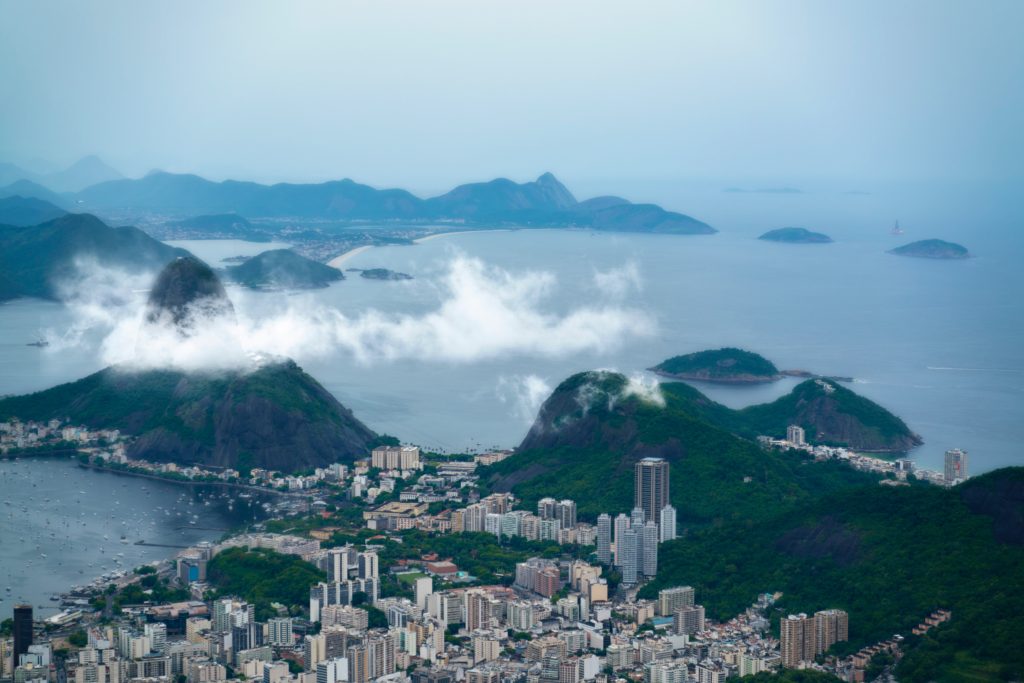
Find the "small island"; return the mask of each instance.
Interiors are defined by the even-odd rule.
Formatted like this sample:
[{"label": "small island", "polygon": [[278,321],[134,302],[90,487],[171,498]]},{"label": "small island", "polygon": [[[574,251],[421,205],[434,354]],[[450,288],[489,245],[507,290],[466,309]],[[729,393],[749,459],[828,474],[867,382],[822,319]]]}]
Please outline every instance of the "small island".
[{"label": "small island", "polygon": [[766,241],[789,243],[807,244],[822,243],[829,243],[833,242],[831,237],[823,233],[815,232],[799,227],[786,227],[775,229],[762,234],[758,239]]},{"label": "small island", "polygon": [[662,376],[674,379],[736,384],[746,384],[772,382],[781,378],[783,374],[772,362],[755,353],[736,348],[727,347],[714,350],[706,350],[670,358],[649,369]]},{"label": "small island", "polygon": [[280,249],[267,251],[247,260],[240,265],[228,267],[225,272],[229,279],[239,284],[252,288],[310,289],[327,287],[330,283],[344,279],[344,274],[337,269],[304,257],[288,249]]},{"label": "small island", "polygon": [[888,253],[901,256],[939,260],[960,260],[970,258],[970,254],[966,248],[959,244],[937,239],[927,239],[914,242],[888,251]]},{"label": "small island", "polygon": [[396,281],[413,280],[412,276],[405,273],[394,271],[384,268],[375,268],[367,269],[349,268],[348,272],[359,272],[361,277],[368,279],[384,281]]}]

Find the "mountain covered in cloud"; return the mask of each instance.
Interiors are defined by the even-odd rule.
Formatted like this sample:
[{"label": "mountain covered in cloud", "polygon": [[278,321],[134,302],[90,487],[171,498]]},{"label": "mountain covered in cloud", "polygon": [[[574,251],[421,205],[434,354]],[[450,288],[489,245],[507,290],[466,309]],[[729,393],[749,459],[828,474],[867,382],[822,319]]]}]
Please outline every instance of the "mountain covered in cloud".
[{"label": "mountain covered in cloud", "polygon": [[204,328],[224,329],[236,323],[233,306],[217,276],[206,264],[189,255],[171,261],[160,273],[149,292],[145,316],[136,333],[141,356],[149,354],[147,363],[131,361],[115,365],[76,381],[33,394],[0,400],[0,419],[44,420],[61,419],[99,429],[117,429],[133,437],[128,456],[152,461],[245,469],[257,467],[294,472],[364,455],[380,438],[293,361],[278,357],[261,357],[241,365],[215,364],[201,370],[177,367],[168,359],[154,364],[151,351],[170,339],[173,344],[205,343]]},{"label": "mountain covered in cloud", "polygon": [[697,219],[650,204],[634,204],[617,197],[603,197],[581,202],[549,172],[530,182],[518,183],[505,178],[461,185],[440,196],[424,199],[402,189],[377,189],[349,179],[312,184],[283,183],[270,185],[230,180],[215,182],[196,175],[154,172],[142,178],[114,180],[91,186],[75,195],[75,199],[86,211],[140,211],[184,215],[211,214],[239,214],[249,217],[327,219],[343,221],[425,221],[440,220],[461,221],[471,224],[501,224],[531,226],[578,227],[598,230],[682,234],[709,234],[716,231]]}]

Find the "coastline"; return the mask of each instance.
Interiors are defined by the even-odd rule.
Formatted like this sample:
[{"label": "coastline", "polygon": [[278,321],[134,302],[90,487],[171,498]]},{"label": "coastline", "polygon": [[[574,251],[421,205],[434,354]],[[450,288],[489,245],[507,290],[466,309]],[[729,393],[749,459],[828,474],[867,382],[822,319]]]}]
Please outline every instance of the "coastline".
[{"label": "coastline", "polygon": [[373,248],[374,245],[363,245],[349,250],[334,258],[327,262],[327,265],[336,268],[340,269],[340,266],[346,261],[363,252]]},{"label": "coastline", "polygon": [[445,237],[468,234],[507,232],[512,232],[518,230],[515,228],[492,228],[494,229],[465,230],[435,233],[413,240],[413,244],[419,244]]}]

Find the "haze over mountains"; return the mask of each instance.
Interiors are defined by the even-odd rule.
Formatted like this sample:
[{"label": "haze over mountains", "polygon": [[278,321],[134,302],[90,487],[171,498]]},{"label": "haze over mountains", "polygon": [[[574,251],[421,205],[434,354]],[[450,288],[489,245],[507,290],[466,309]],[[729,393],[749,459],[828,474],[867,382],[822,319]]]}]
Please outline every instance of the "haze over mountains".
[{"label": "haze over mountains", "polygon": [[461,185],[442,195],[423,199],[403,189],[378,189],[347,179],[311,184],[280,183],[272,185],[232,180],[217,182],[194,175],[155,171],[140,179],[126,179],[94,157],[89,157],[57,174],[37,175],[8,164],[0,166],[0,197],[15,196],[43,199],[62,207],[75,206],[80,210],[99,212],[120,211],[187,216],[207,214],[238,214],[250,218],[313,218],[346,221],[455,221],[473,223],[588,227],[597,230],[683,234],[709,234],[716,231],[697,219],[650,204],[634,204],[620,197],[606,196],[580,201],[551,173],[544,173],[532,182],[519,183],[503,178]]}]

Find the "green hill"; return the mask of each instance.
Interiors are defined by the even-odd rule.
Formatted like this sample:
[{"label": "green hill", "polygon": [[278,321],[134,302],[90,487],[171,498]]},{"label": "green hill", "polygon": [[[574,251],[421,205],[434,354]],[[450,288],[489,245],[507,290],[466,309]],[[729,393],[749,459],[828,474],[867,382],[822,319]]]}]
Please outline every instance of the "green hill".
[{"label": "green hill", "polygon": [[799,384],[788,394],[771,403],[747,407],[726,418],[724,422],[737,432],[752,438],[762,434],[777,437],[785,436],[787,426],[796,424],[804,428],[810,443],[848,447],[856,450],[875,452],[905,452],[921,444],[921,438],[912,432],[902,420],[882,407],[833,381],[824,379],[810,379]]},{"label": "green hill", "polygon": [[679,379],[726,383],[753,383],[775,381],[782,376],[774,364],[758,354],[736,348],[727,347],[713,350],[707,350],[673,357],[655,366],[651,370],[663,376]]},{"label": "green hill", "polygon": [[65,419],[94,428],[116,429],[136,437],[129,449],[129,457],[158,461],[240,468],[259,467],[287,472],[299,471],[365,455],[378,437],[293,361],[285,361],[246,371],[191,373],[167,370],[135,371],[114,366],[76,381],[33,394],[0,400],[0,421],[15,417],[25,420]]},{"label": "green hill", "polygon": [[60,299],[62,283],[72,282],[80,275],[75,261],[92,261],[99,265],[139,273],[158,269],[179,256],[189,254],[185,250],[173,248],[156,240],[134,227],[111,228],[94,216],[86,214],[68,214],[41,224],[27,227],[10,227],[0,230],[0,278],[15,285],[17,295],[54,299]]},{"label": "green hill", "polygon": [[327,287],[330,283],[344,279],[343,273],[337,269],[304,257],[288,249],[266,251],[237,266],[228,267],[226,271],[229,279],[249,287],[257,288],[268,287],[295,289],[303,289]]},{"label": "green hill", "polygon": [[824,493],[876,481],[874,477],[854,471],[837,463],[813,463],[795,453],[765,452],[749,440],[737,436],[717,424],[726,422],[732,411],[713,402],[685,383],[662,385],[664,407],[631,393],[627,379],[618,373],[592,372],[571,376],[556,389],[541,408],[535,424],[514,455],[482,472],[492,490],[512,490],[529,506],[544,496],[575,499],[582,516],[592,519],[602,512],[628,511],[633,505],[633,464],[645,456],[665,457],[671,464],[671,493],[682,524],[701,524],[731,520],[752,520],[792,508]]},{"label": "green hill", "polygon": [[[1024,521],[1024,467],[989,472],[950,491],[922,483],[907,487],[871,486],[834,491],[785,514],[755,522],[702,529],[660,547],[658,578],[643,588],[640,595],[654,596],[660,588],[683,584],[692,585],[711,616],[723,619],[738,613],[761,591],[783,591],[775,619],[788,613],[838,607],[850,613],[850,642],[840,649],[853,650],[898,633],[909,635],[910,629],[936,608],[952,608],[953,621],[923,639],[911,638],[912,649],[898,671],[900,681],[957,680],[970,676],[997,677],[1002,674],[1024,675],[1024,649],[1019,647],[1019,636],[1024,630]],[[1012,523],[1007,524],[1005,512],[1011,512]]]}]

